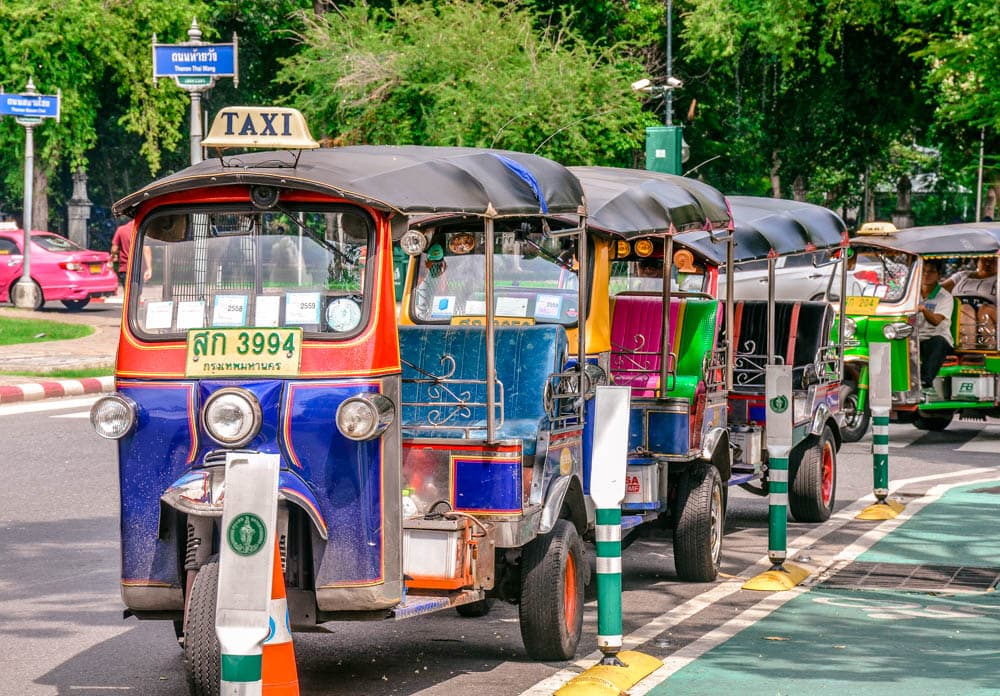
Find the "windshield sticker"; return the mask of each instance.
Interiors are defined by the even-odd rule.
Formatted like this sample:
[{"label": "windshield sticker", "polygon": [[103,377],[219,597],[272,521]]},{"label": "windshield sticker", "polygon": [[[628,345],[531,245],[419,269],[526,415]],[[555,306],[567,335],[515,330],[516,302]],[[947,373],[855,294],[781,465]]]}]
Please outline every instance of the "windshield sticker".
[{"label": "windshield sticker", "polygon": [[243,295],[217,295],[214,299],[212,325],[222,327],[240,327],[246,325],[247,303],[247,297]]},{"label": "windshield sticker", "polygon": [[279,327],[279,322],[281,295],[262,295],[256,297],[254,325],[258,327]]},{"label": "windshield sticker", "polygon": [[432,318],[447,318],[453,316],[455,312],[455,308],[456,296],[434,296],[433,301],[431,314]]},{"label": "windshield sticker", "polygon": [[172,323],[173,305],[172,301],[149,302],[146,310],[145,327],[147,330],[160,329],[170,329]]},{"label": "windshield sticker", "polygon": [[528,298],[522,297],[498,297],[496,301],[496,314],[501,316],[522,317],[527,317]]},{"label": "windshield sticker", "polygon": [[320,293],[314,292],[312,293],[286,293],[286,316],[285,323],[295,325],[320,324]]},{"label": "windshield sticker", "polygon": [[486,315],[486,302],[483,300],[470,300],[466,300],[464,312],[467,315]]},{"label": "windshield sticker", "polygon": [[559,319],[562,312],[562,304],[563,298],[557,295],[539,294],[536,299],[534,315],[536,319]]},{"label": "windshield sticker", "polygon": [[196,328],[203,328],[205,324],[205,301],[182,301],[178,303],[177,318],[177,329],[182,330]]}]

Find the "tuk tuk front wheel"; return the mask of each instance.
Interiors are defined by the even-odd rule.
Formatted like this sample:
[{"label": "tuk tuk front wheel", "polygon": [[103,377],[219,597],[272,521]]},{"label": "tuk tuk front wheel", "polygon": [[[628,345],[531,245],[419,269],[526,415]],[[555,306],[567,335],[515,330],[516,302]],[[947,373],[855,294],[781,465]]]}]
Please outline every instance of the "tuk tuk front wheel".
[{"label": "tuk tuk front wheel", "polygon": [[799,448],[793,449],[789,461],[789,508],[795,520],[799,522],[816,523],[826,521],[832,513],[835,500],[836,474],[836,449],[833,435],[828,426],[823,429],[818,442],[803,450]]},{"label": "tuk tuk front wheel", "polygon": [[675,567],[680,579],[687,582],[711,582],[717,577],[721,563],[721,553],[725,519],[725,505],[722,484],[718,470],[706,462],[697,462],[681,474],[676,498],[673,537]]},{"label": "tuk tuk front wheel", "polygon": [[914,421],[914,425],[917,429],[938,432],[945,430],[951,422],[955,412],[948,410],[941,410],[932,412],[922,413],[918,413]]},{"label": "tuk tuk front wheel", "polygon": [[582,541],[573,523],[561,518],[549,533],[535,538],[525,547],[521,561],[521,579],[519,613],[521,635],[527,653],[533,660],[548,661],[563,661],[571,659],[575,654],[582,631],[585,581],[589,569]]},{"label": "tuk tuk front wheel", "polygon": [[861,440],[869,428],[871,417],[870,411],[867,407],[859,408],[859,391],[856,383],[848,383],[842,385],[840,393],[841,409],[844,414],[844,425],[841,431],[842,437],[845,442],[856,442]]},{"label": "tuk tuk front wheel", "polygon": [[184,626],[184,647],[185,669],[190,696],[218,696],[221,676],[221,652],[215,629],[219,563],[215,560],[202,566],[195,578]]}]

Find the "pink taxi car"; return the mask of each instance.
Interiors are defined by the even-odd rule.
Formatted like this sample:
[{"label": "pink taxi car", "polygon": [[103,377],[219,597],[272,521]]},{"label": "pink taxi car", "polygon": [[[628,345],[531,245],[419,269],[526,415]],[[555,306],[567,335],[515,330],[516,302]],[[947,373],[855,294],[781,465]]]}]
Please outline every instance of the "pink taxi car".
[{"label": "pink taxi car", "polygon": [[[40,290],[37,310],[47,301],[59,300],[70,310],[77,311],[83,309],[92,298],[114,295],[117,289],[117,276],[113,271],[108,252],[84,249],[75,243],[59,235],[42,231],[31,231],[31,277]],[[11,301],[12,288],[22,275],[24,236],[22,230],[0,223],[0,302]]]}]

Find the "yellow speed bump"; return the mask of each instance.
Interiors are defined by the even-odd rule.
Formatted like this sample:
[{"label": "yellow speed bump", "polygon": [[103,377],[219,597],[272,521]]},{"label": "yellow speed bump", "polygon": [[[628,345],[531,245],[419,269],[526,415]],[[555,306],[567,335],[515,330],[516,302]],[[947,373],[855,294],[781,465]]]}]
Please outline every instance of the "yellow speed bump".
[{"label": "yellow speed bump", "polygon": [[662,666],[662,661],[649,655],[635,651],[622,651],[616,655],[623,666],[596,664],[575,677],[556,691],[554,696],[620,696],[641,680]]},{"label": "yellow speed bump", "polygon": [[876,502],[863,510],[857,515],[855,519],[864,520],[887,520],[896,518],[902,512],[905,507],[902,503],[896,500],[887,499],[884,501]]},{"label": "yellow speed bump", "polygon": [[778,567],[773,568],[750,579],[742,585],[742,589],[762,591],[783,591],[788,590],[798,585],[809,576],[809,571],[793,564],[785,563]]}]

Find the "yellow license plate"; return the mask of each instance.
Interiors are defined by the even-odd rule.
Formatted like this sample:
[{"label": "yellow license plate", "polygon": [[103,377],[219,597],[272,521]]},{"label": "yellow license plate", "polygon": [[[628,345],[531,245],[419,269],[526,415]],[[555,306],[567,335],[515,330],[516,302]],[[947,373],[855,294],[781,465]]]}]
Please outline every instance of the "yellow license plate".
[{"label": "yellow license plate", "polygon": [[97,274],[101,273],[103,268],[102,264],[91,263],[93,264],[89,264],[89,269],[92,274]]},{"label": "yellow license plate", "polygon": [[849,315],[862,315],[866,316],[875,314],[881,298],[869,296],[847,296],[845,303],[845,312]]},{"label": "yellow license plate", "polygon": [[231,329],[192,329],[187,335],[186,375],[190,377],[228,377],[232,376],[281,377],[297,376],[300,369],[302,330],[298,328],[235,328]]},{"label": "yellow license plate", "polygon": [[[518,317],[498,316],[494,318],[494,326],[534,326],[535,320],[529,317]],[[466,316],[455,316],[451,318],[450,325],[457,326],[486,326],[486,319],[482,316]]]}]

